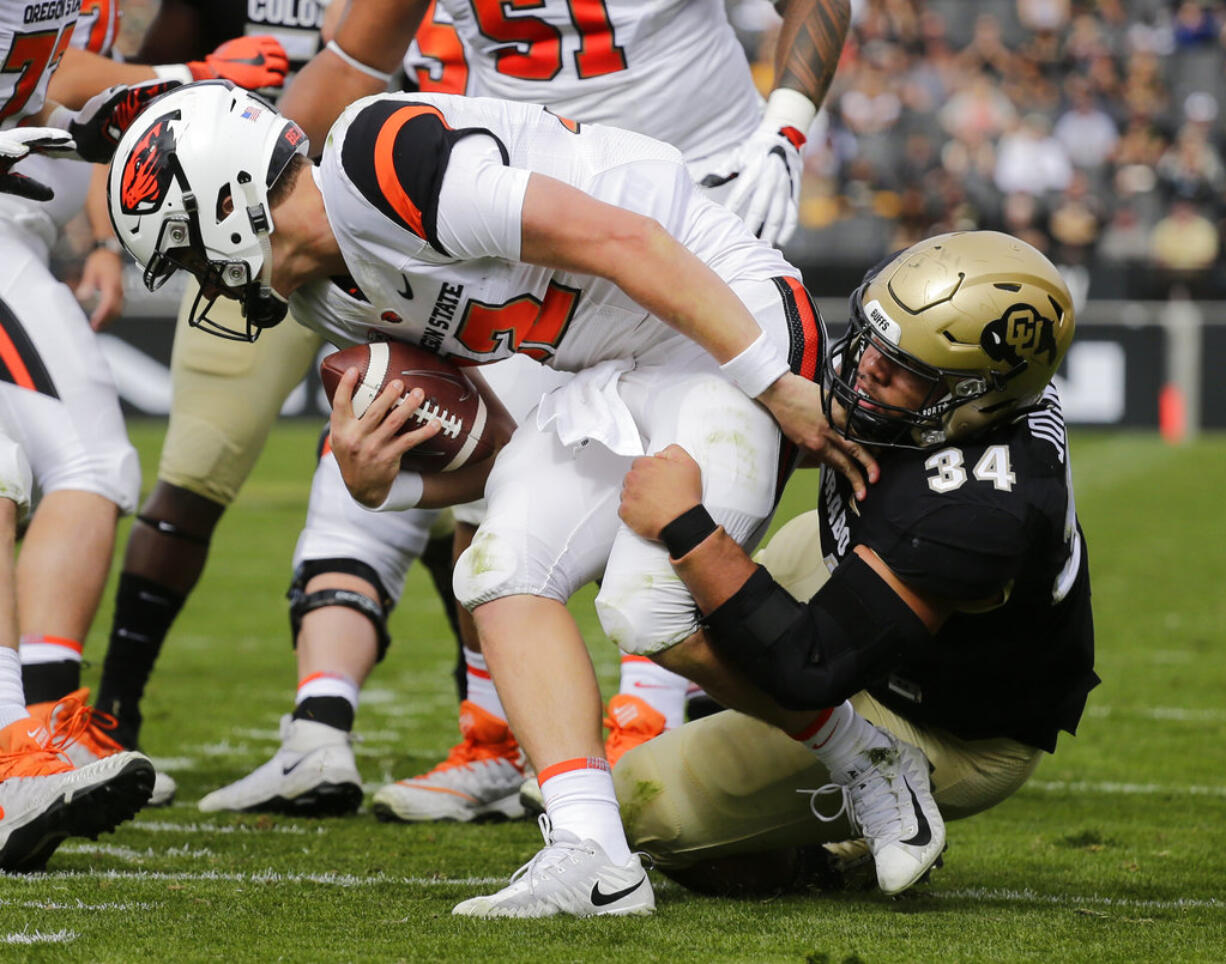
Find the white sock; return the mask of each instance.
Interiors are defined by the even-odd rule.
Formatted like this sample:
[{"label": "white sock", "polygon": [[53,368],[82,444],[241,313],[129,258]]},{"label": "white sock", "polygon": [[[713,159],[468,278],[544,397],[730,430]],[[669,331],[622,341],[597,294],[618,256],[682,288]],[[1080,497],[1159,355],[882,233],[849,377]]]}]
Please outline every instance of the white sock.
[{"label": "white sock", "polygon": [[500,720],[505,721],[506,715],[482,653],[463,647],[463,654],[466,666],[467,700],[474,703],[486,712]]},{"label": "white sock", "polygon": [[539,775],[540,786],[551,825],[556,830],[568,830],[582,840],[589,839],[598,842],[613,863],[620,866],[629,861],[631,855],[622,824],[610,771],[606,761],[599,758],[581,758],[562,762],[546,768]]},{"label": "white sock", "polygon": [[665,717],[665,729],[673,729],[684,724],[687,692],[690,683],[687,679],[664,668],[646,657],[631,655],[623,655],[621,661],[620,686],[618,692],[640,698]]},{"label": "white sock", "polygon": [[356,712],[359,698],[359,687],[355,680],[341,673],[317,672],[308,675],[299,681],[295,699],[295,708],[307,699],[314,697],[340,697],[346,699]]},{"label": "white sock", "polygon": [[25,703],[20,656],[17,650],[4,646],[0,646],[0,729],[30,715]]},{"label": "white sock", "polygon": [[809,727],[798,733],[791,734],[793,738],[804,744],[830,772],[835,781],[845,782],[851,772],[863,769],[859,758],[870,748],[889,745],[888,736],[856,712],[847,700],[838,706],[821,712]]},{"label": "white sock", "polygon": [[26,634],[21,637],[19,651],[22,665],[35,665],[62,662],[82,662],[82,643],[67,638],[37,634]]}]

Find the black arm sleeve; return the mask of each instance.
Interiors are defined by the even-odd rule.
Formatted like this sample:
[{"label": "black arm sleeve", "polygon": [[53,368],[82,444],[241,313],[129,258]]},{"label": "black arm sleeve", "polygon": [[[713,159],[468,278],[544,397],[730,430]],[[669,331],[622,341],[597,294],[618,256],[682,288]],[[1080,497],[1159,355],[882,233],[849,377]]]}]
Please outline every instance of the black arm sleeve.
[{"label": "black arm sleeve", "polygon": [[870,566],[853,553],[844,561],[807,605],[796,601],[760,566],[739,590],[704,621],[717,650],[741,669],[748,678],[786,709],[799,710],[831,707],[880,679],[907,654],[931,639],[926,626],[901,598]]}]

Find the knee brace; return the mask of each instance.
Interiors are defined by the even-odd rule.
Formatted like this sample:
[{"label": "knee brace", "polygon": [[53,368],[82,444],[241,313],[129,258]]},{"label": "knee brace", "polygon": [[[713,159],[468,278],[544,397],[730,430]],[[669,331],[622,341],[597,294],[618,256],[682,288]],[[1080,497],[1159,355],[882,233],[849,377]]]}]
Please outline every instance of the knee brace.
[{"label": "knee brace", "polygon": [[[377,640],[377,662],[383,659],[391,642],[386,620],[393,604],[375,570],[360,560],[337,558],[307,560],[299,565],[287,594],[290,603],[289,610],[292,645],[296,648],[303,617],[312,611],[331,606],[339,606],[351,609],[366,617],[375,629]],[[375,590],[379,598],[377,602],[362,593],[347,589],[330,588],[307,593],[305,587],[316,576],[328,573],[341,573],[356,576],[368,582]]]}]

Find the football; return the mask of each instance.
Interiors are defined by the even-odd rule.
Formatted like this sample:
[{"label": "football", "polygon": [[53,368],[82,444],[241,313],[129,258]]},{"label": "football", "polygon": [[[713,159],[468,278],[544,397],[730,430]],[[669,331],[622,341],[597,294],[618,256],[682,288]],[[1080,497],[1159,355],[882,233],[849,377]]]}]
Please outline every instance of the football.
[{"label": "football", "polygon": [[350,347],[326,356],[320,364],[320,375],[327,398],[331,404],[339,381],[348,368],[357,368],[362,374],[353,392],[353,410],[359,418],[389,382],[398,379],[404,383],[406,392],[415,387],[425,391],[425,400],[405,424],[401,432],[417,429],[434,420],[441,422],[442,428],[435,436],[405,454],[400,462],[405,469],[425,474],[455,470],[469,463],[482,461],[492,455],[515,427],[510,415],[495,401],[488,405],[471,379],[458,367],[446,359],[404,342],[390,341]]}]

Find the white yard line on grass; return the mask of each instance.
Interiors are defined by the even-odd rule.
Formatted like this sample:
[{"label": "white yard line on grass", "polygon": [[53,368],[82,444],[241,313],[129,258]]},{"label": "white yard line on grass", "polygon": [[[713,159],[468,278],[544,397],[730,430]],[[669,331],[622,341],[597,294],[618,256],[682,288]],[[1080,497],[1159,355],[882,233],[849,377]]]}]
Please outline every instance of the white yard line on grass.
[{"label": "white yard line on grass", "polygon": [[168,821],[148,821],[138,818],[130,823],[124,825],[125,830],[135,829],[158,833],[211,834],[263,834],[272,833],[276,834],[305,835],[309,834],[321,836],[327,833],[325,826],[318,826],[313,830],[291,825],[276,825],[265,827],[258,827],[246,825],[215,825],[195,823],[187,823],[181,824]]},{"label": "white yard line on grass", "polygon": [[0,937],[0,944],[17,945],[23,945],[67,943],[75,940],[79,936],[76,932],[65,930],[48,933],[37,931],[25,931],[6,934]]},{"label": "white yard line on grass", "polygon": [[1032,789],[1049,792],[1093,793],[1112,795],[1157,795],[1226,797],[1226,786],[1180,785],[1166,785],[1150,783],[1125,783],[1105,781],[1048,781],[1032,779],[1024,783],[1023,790]]},{"label": "white yard line on grass", "polygon": [[79,899],[69,902],[56,901],[44,899],[18,901],[0,898],[0,906],[4,906],[35,910],[74,911],[113,911],[126,912],[155,909],[159,904],[143,902],[109,902],[93,904],[85,902]]},{"label": "white yard line on grass", "polygon": [[[364,876],[331,873],[325,874],[300,874],[269,871],[250,873],[208,871],[202,872],[110,871],[96,872],[68,871],[8,877],[11,881],[37,883],[52,880],[162,881],[175,882],[294,883],[318,884],[343,887],[357,887],[396,884],[415,887],[458,886],[488,886],[506,883],[504,877],[437,878],[433,877],[396,877],[380,874]],[[1226,911],[1226,900],[1210,897],[1188,897],[1169,900],[1122,898],[1094,895],[1044,894],[1026,889],[961,888],[953,890],[920,892],[916,896],[945,900],[967,899],[1056,905],[1072,908],[1082,905],[1108,906],[1154,910],[1208,909]]]},{"label": "white yard line on grass", "polygon": [[940,899],[962,899],[991,900],[1018,903],[1054,904],[1071,908],[1086,904],[1154,910],[1204,909],[1226,909],[1226,901],[1215,898],[1180,898],[1172,900],[1159,900],[1105,897],[1096,895],[1082,896],[1062,894],[1043,894],[1028,890],[977,888],[966,888],[957,890],[928,892],[925,896]]},{"label": "white yard line on grass", "polygon": [[1120,717],[1153,720],[1200,723],[1226,722],[1226,711],[1208,708],[1166,707],[1128,707],[1092,706],[1087,708],[1087,715],[1096,718]]},{"label": "white yard line on grass", "polygon": [[108,856],[126,860],[139,860],[159,858],[205,858],[215,856],[215,852],[207,848],[191,848],[186,845],[179,847],[171,847],[161,851],[155,851],[152,847],[141,851],[112,844],[84,843],[61,846],[59,853]]},{"label": "white yard line on grass", "polygon": [[63,871],[17,875],[0,875],[6,883],[36,883],[57,880],[159,881],[180,882],[293,883],[317,884],[344,887],[358,887],[395,884],[410,886],[477,886],[506,885],[507,877],[470,877],[466,878],[400,877],[381,875],[360,876],[334,873],[312,874],[285,873],[272,871],[249,873],[210,871],[200,872],[167,872],[107,870],[103,871]]}]

